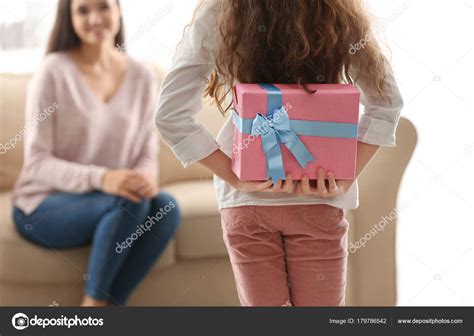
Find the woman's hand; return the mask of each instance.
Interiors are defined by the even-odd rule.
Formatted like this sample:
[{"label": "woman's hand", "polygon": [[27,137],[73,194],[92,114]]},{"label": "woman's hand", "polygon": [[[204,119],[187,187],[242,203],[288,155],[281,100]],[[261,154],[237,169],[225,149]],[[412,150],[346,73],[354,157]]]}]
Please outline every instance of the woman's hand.
[{"label": "woman's hand", "polygon": [[157,193],[157,189],[153,182],[144,174],[137,171],[126,169],[118,169],[116,170],[110,170],[105,173],[102,182],[102,190],[107,193],[124,197],[133,202],[138,203],[143,199],[152,197]]},{"label": "woman's hand", "polygon": [[139,193],[143,195],[144,198],[151,198],[155,196],[159,193],[159,188],[156,182],[155,183],[155,178],[153,174],[151,172],[144,170],[134,170],[134,173],[135,172],[142,176],[148,183],[144,184],[140,190],[139,188]]}]

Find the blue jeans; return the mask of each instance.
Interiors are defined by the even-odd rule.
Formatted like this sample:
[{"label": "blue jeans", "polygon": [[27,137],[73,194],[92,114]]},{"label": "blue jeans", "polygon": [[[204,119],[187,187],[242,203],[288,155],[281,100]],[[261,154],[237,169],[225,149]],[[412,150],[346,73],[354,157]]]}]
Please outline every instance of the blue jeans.
[{"label": "blue jeans", "polygon": [[29,241],[50,249],[63,249],[92,244],[91,254],[89,260],[85,293],[94,299],[107,301],[116,305],[124,305],[129,295],[145,276],[165,249],[168,243],[173,236],[181,220],[181,213],[175,200],[169,193],[161,192],[154,198],[134,203],[123,198],[96,191],[84,194],[76,194],[61,192],[50,195],[28,216],[15,206],[13,216],[16,227],[20,234]]}]

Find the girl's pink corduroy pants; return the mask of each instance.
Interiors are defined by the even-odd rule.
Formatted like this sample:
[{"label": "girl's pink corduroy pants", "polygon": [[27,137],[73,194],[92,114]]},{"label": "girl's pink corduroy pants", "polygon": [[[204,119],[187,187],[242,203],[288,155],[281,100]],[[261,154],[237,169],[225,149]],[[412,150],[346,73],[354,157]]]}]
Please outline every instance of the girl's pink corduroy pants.
[{"label": "girl's pink corduroy pants", "polygon": [[244,206],[221,209],[221,218],[224,241],[228,250],[236,283],[239,299],[242,306],[343,306],[345,301],[347,250],[347,238],[349,224],[345,218],[347,210],[323,204],[310,205],[266,206]]}]

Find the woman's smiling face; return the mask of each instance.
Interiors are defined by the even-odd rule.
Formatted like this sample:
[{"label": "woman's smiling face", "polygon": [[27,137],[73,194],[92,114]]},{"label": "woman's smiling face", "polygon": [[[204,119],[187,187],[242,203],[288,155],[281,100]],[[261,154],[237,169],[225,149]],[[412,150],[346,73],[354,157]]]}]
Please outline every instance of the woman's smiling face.
[{"label": "woman's smiling face", "polygon": [[113,44],[115,37],[120,30],[121,18],[120,8],[116,0],[73,0],[71,3],[71,14],[72,24],[75,32],[83,44],[84,43],[95,45],[109,41]]}]

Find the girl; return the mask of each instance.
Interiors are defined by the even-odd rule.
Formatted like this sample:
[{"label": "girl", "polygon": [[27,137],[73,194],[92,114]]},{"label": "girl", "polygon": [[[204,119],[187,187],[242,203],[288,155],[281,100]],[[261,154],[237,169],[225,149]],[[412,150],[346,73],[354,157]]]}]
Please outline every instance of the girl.
[{"label": "girl", "polygon": [[[266,305],[325,306],[345,305],[345,298],[348,223],[345,217],[347,209],[358,208],[358,189],[356,180],[335,180],[333,173],[318,167],[316,181],[309,181],[305,175],[301,181],[293,181],[289,174],[285,181],[241,182],[231,170],[232,138],[232,117],[227,119],[216,141],[195,118],[201,107],[202,92],[215,100],[222,114],[229,110],[231,102],[222,107],[235,83],[300,83],[304,89],[307,83],[354,83],[361,92],[361,101],[365,108],[359,122],[356,174],[358,177],[380,146],[395,146],[395,132],[403,103],[388,62],[374,39],[367,39],[372,33],[367,13],[359,0],[213,0],[201,2],[176,54],[172,70],[164,80],[156,114],[156,123],[164,138],[185,167],[197,160],[212,171],[222,220],[223,235],[229,254],[241,304],[248,306]],[[371,41],[366,43],[358,43],[363,39]]]},{"label": "girl", "polygon": [[57,16],[44,62],[32,81],[27,100],[27,113],[29,119],[38,121],[37,126],[27,134],[24,166],[15,188],[13,218],[19,233],[30,241],[48,248],[61,249],[93,243],[86,278],[87,282],[82,305],[89,306],[123,305],[132,291],[145,276],[165,248],[180,222],[180,212],[173,197],[157,189],[157,133],[151,125],[156,89],[152,73],[141,64],[115,49],[116,45],[123,46],[123,31],[121,13],[117,0],[60,0],[58,6]]}]

